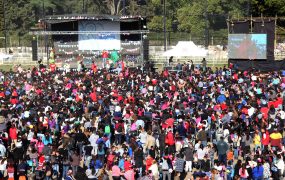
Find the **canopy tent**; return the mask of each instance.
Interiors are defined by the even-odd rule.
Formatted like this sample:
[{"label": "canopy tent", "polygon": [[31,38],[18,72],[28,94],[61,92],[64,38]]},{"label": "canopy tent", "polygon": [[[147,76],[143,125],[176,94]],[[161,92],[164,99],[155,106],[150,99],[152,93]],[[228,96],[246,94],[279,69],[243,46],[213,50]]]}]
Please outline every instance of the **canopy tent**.
[{"label": "canopy tent", "polygon": [[174,48],[163,53],[163,56],[170,57],[170,56],[187,57],[206,57],[207,55],[207,50],[203,48],[201,48],[197,46],[191,41],[179,41],[177,45]]}]

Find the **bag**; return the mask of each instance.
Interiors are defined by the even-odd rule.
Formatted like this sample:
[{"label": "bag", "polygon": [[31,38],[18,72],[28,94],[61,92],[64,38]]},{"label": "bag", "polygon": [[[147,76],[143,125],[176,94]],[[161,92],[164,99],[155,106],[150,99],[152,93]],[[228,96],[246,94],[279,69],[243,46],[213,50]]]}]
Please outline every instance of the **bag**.
[{"label": "bag", "polygon": [[174,170],[170,168],[169,171],[169,173],[172,173],[173,171]]},{"label": "bag", "polygon": [[236,150],[237,146],[237,142],[233,142],[233,146]]},{"label": "bag", "polygon": [[4,116],[0,116],[0,124],[3,124],[5,121],[5,117]]},{"label": "bag", "polygon": [[106,125],[104,130],[105,134],[109,134],[111,132],[110,127],[108,124],[107,127]]},{"label": "bag", "polygon": [[49,177],[52,175],[51,171],[49,169],[46,173],[46,176]]}]

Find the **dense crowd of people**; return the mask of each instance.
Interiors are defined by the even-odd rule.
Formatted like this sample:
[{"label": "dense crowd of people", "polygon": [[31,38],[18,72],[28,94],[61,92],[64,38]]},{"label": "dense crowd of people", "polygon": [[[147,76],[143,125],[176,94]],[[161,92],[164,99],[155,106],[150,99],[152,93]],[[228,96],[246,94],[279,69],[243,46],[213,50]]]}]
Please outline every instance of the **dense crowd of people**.
[{"label": "dense crowd of people", "polygon": [[141,179],[187,179],[240,180],[251,179],[256,180],[269,179],[280,180],[284,175],[284,122],[285,118],[284,105],[285,71],[264,73],[253,70],[240,72],[231,68],[206,68],[206,62],[201,69],[191,64],[179,64],[176,71],[164,70],[160,73],[137,68],[127,68],[121,61],[115,71],[106,68],[102,69],[93,64],[91,69],[85,69],[82,62],[77,70],[35,68],[24,70],[20,66],[13,71],[0,73],[0,130],[1,134],[0,153],[0,179],[46,179],[64,179],[68,180],[79,179],[124,179],[128,180]]}]

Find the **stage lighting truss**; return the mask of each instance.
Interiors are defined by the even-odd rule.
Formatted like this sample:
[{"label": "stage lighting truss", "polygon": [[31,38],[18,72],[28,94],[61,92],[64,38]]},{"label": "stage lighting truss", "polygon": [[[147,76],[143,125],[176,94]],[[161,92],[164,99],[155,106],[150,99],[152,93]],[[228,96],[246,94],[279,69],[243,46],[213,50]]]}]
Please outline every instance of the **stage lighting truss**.
[{"label": "stage lighting truss", "polygon": [[32,35],[87,35],[94,34],[103,35],[118,34],[122,35],[139,34],[144,34],[149,33],[149,30],[141,30],[137,31],[108,31],[110,32],[102,31],[30,31],[29,34]]}]

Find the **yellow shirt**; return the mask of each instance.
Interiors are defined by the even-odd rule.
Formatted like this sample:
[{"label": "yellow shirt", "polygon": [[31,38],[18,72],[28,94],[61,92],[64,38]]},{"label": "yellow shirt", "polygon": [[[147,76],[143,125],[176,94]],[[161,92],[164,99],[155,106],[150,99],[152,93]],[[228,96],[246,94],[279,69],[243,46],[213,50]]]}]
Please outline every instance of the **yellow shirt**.
[{"label": "yellow shirt", "polygon": [[261,139],[259,135],[255,135],[253,141],[255,145],[261,145]]}]

